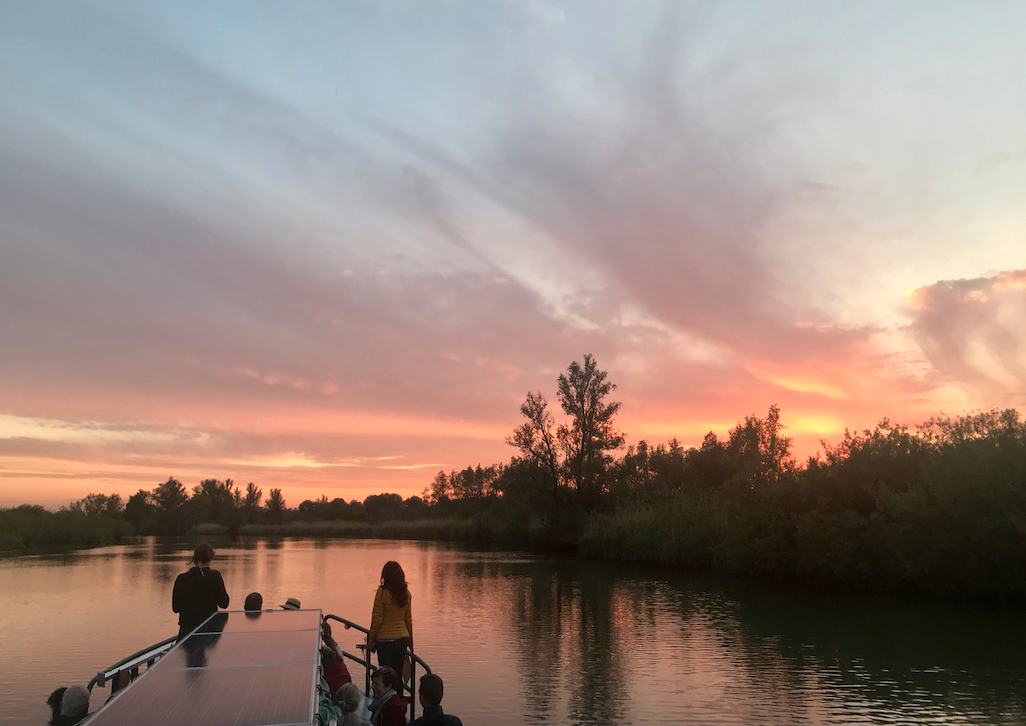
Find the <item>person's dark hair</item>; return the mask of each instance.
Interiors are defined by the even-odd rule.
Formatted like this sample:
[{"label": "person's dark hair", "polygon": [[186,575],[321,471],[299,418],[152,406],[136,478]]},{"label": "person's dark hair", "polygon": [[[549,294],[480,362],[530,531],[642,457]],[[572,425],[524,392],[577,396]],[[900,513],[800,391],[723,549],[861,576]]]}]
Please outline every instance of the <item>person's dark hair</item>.
[{"label": "person's dark hair", "polygon": [[61,710],[61,701],[68,687],[59,687],[51,693],[47,700],[47,705],[50,706],[52,714],[50,723],[53,723],[57,720]]},{"label": "person's dark hair", "polygon": [[258,611],[262,609],[263,601],[262,595],[258,592],[253,592],[246,596],[244,604],[244,610],[249,611]]},{"label": "person's dark hair", "polygon": [[420,682],[420,694],[426,704],[436,706],[440,704],[443,697],[443,681],[439,676],[433,673],[429,673],[421,677]]},{"label": "person's dark hair", "polygon": [[403,570],[397,561],[389,561],[384,566],[381,575],[381,583],[390,593],[394,602],[401,607],[405,606],[409,595],[408,587]]},{"label": "person's dark hair", "polygon": [[392,668],[384,665],[373,672],[372,678],[380,678],[383,684],[388,688],[393,688],[398,681],[398,677],[395,670]]},{"label": "person's dark hair", "polygon": [[204,542],[196,547],[192,560],[196,564],[205,563],[209,564],[212,560],[214,555],[214,551],[212,547],[209,543]]}]

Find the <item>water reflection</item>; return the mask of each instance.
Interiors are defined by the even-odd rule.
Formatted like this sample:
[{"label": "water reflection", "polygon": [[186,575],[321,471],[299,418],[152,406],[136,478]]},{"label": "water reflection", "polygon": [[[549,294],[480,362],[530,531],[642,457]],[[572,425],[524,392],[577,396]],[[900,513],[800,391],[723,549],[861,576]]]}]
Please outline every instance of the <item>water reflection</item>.
[{"label": "water reflection", "polygon": [[[713,577],[672,576],[656,571],[497,552],[468,551],[456,546],[409,542],[250,540],[218,550],[218,562],[235,606],[251,591],[262,592],[266,608],[297,596],[307,605],[367,623],[382,564],[392,558],[403,563],[413,591],[417,650],[446,680],[446,707],[468,723],[509,724],[831,724],[937,722],[1018,724],[1026,722],[1026,653],[1018,647],[1026,634],[1021,612],[883,598],[839,596],[761,587]],[[12,715],[4,723],[25,724],[45,722],[45,697],[56,686],[87,679],[100,668],[177,630],[169,605],[173,578],[187,568],[192,542],[148,540],[136,546],[54,557],[0,561],[0,668],[13,676],[0,684],[0,700]],[[182,653],[191,667],[211,661],[216,635],[205,645]],[[357,632],[335,633],[346,650],[356,651]]]},{"label": "water reflection", "polygon": [[[459,600],[496,596],[489,610],[506,612],[516,637],[513,646],[527,722],[546,723],[564,707],[569,722],[584,724],[644,722],[631,716],[638,698],[647,699],[661,713],[716,722],[751,723],[838,723],[919,720],[957,715],[960,721],[986,723],[1026,723],[1026,653],[1018,646],[1026,635],[1022,613],[870,596],[851,597],[746,586],[712,577],[655,579],[652,573],[625,574],[622,568],[574,561],[459,561],[437,573],[438,590],[459,589]],[[706,699],[706,709],[679,702],[698,695]]]},{"label": "water reflection", "polygon": [[[207,652],[217,645],[229,616],[224,613],[217,613],[201,627],[202,634],[197,634],[186,638],[182,645],[185,655],[185,662],[186,668],[193,669],[207,668]],[[200,674],[189,674],[197,676]]]}]

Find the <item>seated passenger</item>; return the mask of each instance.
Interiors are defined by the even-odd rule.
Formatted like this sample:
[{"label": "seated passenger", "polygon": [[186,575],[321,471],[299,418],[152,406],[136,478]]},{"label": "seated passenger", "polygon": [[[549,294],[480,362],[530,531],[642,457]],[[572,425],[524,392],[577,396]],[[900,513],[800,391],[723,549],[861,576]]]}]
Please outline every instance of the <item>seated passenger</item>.
[{"label": "seated passenger", "polygon": [[331,626],[326,622],[322,622],[322,638],[325,644],[321,649],[321,659],[324,678],[329,687],[329,692],[335,694],[343,685],[353,681],[344,661],[341,649],[332,637]]},{"label": "seated passenger", "polygon": [[370,705],[372,726],[406,726],[407,722],[406,716],[407,702],[405,698],[397,694],[395,689],[398,679],[396,672],[390,667],[385,666],[377,669],[372,675],[371,686],[373,700]]},{"label": "seated passenger", "polygon": [[331,697],[326,683],[322,677],[317,690],[318,697],[316,718],[314,723],[320,726],[339,726],[342,722],[342,713]]},{"label": "seated passenger", "polygon": [[263,600],[262,595],[258,592],[253,592],[246,596],[244,604],[244,610],[248,612],[256,612],[262,610]]},{"label": "seated passenger", "polygon": [[458,717],[444,713],[440,704],[443,696],[443,683],[441,678],[434,674],[426,674],[420,678],[419,700],[423,709],[423,715],[411,723],[411,726],[462,726],[462,722]]},{"label": "seated passenger", "polygon": [[285,603],[280,607],[284,610],[301,610],[301,601],[296,598],[288,598]]},{"label": "seated passenger", "polygon": [[61,699],[60,714],[54,722],[57,726],[73,726],[83,720],[88,714],[90,693],[85,685],[73,685],[66,689]]},{"label": "seated passenger", "polygon": [[67,687],[61,687],[54,690],[47,699],[47,704],[51,709],[51,718],[49,722],[52,726],[57,723],[60,715],[61,703],[64,694],[67,690]]},{"label": "seated passenger", "polygon": [[363,699],[362,695],[354,683],[350,682],[343,685],[335,694],[334,699],[342,714],[341,726],[371,726],[370,722],[362,718],[360,713]]}]

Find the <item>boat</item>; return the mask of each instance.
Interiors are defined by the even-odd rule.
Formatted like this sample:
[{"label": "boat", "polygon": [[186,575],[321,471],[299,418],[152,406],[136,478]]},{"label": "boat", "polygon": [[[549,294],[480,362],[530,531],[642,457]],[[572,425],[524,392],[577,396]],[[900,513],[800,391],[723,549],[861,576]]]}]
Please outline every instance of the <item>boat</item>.
[{"label": "boat", "polygon": [[[318,696],[322,685],[321,646],[321,622],[330,620],[363,634],[363,642],[357,645],[360,655],[341,650],[343,658],[364,669],[364,709],[369,700],[372,666],[367,644],[369,629],[333,614],[325,614],[319,609],[244,611],[217,611],[185,637],[174,636],[147,647],[96,673],[87,687],[111,685],[111,695],[107,702],[81,722],[82,726],[138,726],[151,723],[168,726],[323,726],[318,713]],[[409,680],[396,690],[408,698],[410,721],[416,717],[416,668],[432,671],[426,662],[411,651],[407,651],[411,668]]]}]

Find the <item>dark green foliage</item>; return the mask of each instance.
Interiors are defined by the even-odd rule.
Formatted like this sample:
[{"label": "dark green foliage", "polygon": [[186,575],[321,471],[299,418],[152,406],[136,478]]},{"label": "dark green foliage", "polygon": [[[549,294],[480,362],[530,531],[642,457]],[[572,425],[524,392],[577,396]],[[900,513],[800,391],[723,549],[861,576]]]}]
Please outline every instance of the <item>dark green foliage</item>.
[{"label": "dark green foliage", "polygon": [[286,504],[280,488],[272,488],[265,504],[267,519],[273,523],[280,523],[284,518],[286,510]]},{"label": "dark green foliage", "polygon": [[83,507],[75,508],[71,507],[53,512],[38,506],[25,505],[9,509],[0,509],[0,551],[30,549],[39,550],[84,548],[110,544],[132,534],[132,526],[122,518],[107,516],[102,511],[86,514]]},{"label": "dark green foliage", "polygon": [[564,531],[576,520],[578,511],[590,511],[599,506],[608,482],[609,466],[613,460],[607,452],[623,447],[624,439],[612,421],[622,404],[606,401],[616,386],[607,380],[607,372],[600,370],[593,356],[586,353],[583,365],[574,360],[557,380],[557,394],[562,410],[570,419],[559,424],[548,409],[547,399],[540,393],[529,392],[520,410],[526,421],[514,430],[507,442],[544,471],[548,482],[546,514],[551,524]]},{"label": "dark green foliage", "polygon": [[[1026,426],[1014,410],[947,419],[934,419],[916,431],[884,421],[872,431],[850,434],[836,447],[825,446],[825,459],[813,458],[804,469],[795,467],[785,457],[774,462],[769,437],[751,449],[727,446],[731,475],[716,487],[693,487],[685,477],[669,496],[657,502],[641,497],[610,512],[593,515],[580,543],[584,554],[685,567],[710,567],[751,575],[800,580],[847,587],[871,587],[1000,598],[1026,599]],[[636,479],[639,467],[626,467]]]}]

